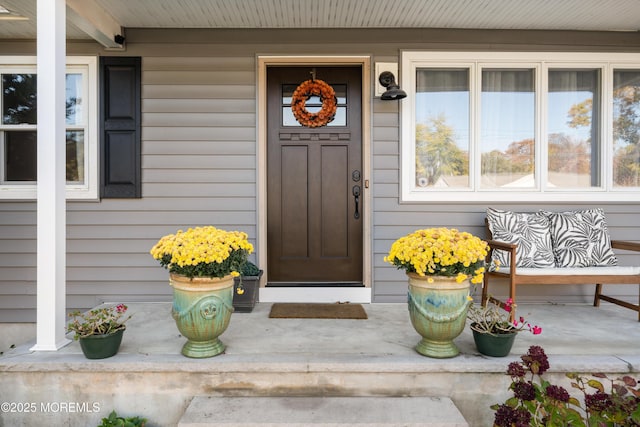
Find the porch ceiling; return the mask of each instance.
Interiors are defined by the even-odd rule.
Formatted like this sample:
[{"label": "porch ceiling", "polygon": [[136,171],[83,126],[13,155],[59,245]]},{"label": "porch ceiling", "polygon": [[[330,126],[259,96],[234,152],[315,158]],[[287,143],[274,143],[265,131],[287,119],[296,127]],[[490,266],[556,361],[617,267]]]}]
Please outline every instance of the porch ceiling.
[{"label": "porch ceiling", "polygon": [[[131,1],[113,0],[82,0],[88,3],[94,3],[108,13],[123,27],[138,28],[429,28],[539,30],[630,31],[640,31],[640,0],[386,0],[135,0]],[[0,6],[30,19],[0,21],[0,39],[34,39],[36,35],[36,0],[0,0]],[[75,23],[70,20],[67,29],[68,39],[85,39],[92,38]]]}]

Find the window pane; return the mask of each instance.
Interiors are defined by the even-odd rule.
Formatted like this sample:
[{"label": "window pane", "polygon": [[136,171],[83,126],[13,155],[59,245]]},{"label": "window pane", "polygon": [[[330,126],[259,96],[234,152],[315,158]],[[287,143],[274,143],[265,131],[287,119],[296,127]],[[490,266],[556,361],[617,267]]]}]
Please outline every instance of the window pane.
[{"label": "window pane", "polygon": [[79,125],[83,124],[83,108],[82,85],[82,74],[66,74],[66,125]]},{"label": "window pane", "polygon": [[613,177],[614,187],[640,187],[640,70],[614,70],[613,104],[613,134],[614,140]]},{"label": "window pane", "polygon": [[37,138],[35,131],[8,131],[4,133],[5,147],[5,172],[4,181],[35,181],[37,174],[36,158]]},{"label": "window pane", "polygon": [[418,187],[444,187],[469,188],[469,151],[470,143],[469,120],[469,69],[416,69],[416,159],[416,171],[415,182]]},{"label": "window pane", "polygon": [[481,187],[486,189],[507,188],[534,188],[536,184],[534,173],[535,169],[535,152],[534,148],[535,132],[535,101],[534,70],[496,70],[484,69],[482,75],[480,140],[481,154]]},{"label": "window pane", "polygon": [[35,74],[2,74],[2,120],[3,124],[36,124],[37,112],[36,84],[37,79]]},{"label": "window pane", "polygon": [[[347,126],[347,84],[333,84],[332,87],[336,93],[337,103],[337,109],[334,119],[325,126],[337,126]],[[298,85],[294,84],[284,84],[282,87],[282,114],[283,126],[293,126],[302,127],[295,118],[291,109],[291,103],[293,94]],[[311,113],[316,113],[321,110],[322,104],[318,96],[311,96],[305,103],[305,108]]]},{"label": "window pane", "polygon": [[600,136],[600,107],[601,102],[600,87],[600,70],[549,70],[548,117],[548,187],[577,188],[599,187],[601,183],[600,170],[601,149]]},{"label": "window pane", "polygon": [[79,184],[83,183],[85,171],[84,170],[84,131],[66,131],[66,178],[67,182]]},{"label": "window pane", "polygon": [[[37,177],[37,133],[34,131],[8,131],[4,132],[5,146],[5,171],[4,182],[36,181]],[[84,131],[66,131],[66,181],[77,184],[82,184],[85,178],[84,161]]]}]

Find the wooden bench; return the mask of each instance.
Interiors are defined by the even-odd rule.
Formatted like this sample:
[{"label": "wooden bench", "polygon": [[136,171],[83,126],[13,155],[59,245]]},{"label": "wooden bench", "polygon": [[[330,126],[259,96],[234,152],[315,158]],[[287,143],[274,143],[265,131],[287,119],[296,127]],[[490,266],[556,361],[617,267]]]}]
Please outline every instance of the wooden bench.
[{"label": "wooden bench", "polygon": [[[602,300],[636,311],[640,322],[640,296],[638,304],[633,304],[601,293],[604,284],[635,284],[640,288],[640,267],[612,266],[603,267],[537,268],[524,268],[516,267],[516,252],[519,245],[492,240],[491,232],[488,225],[488,221],[485,219],[488,235],[489,253],[487,259],[487,266],[491,261],[494,250],[507,251],[510,262],[507,267],[492,272],[490,268],[485,272],[482,293],[482,305],[489,300],[505,308],[505,303],[491,296],[489,289],[491,281],[498,278],[509,281],[509,296],[516,307],[516,290],[519,285],[531,285],[542,284],[561,285],[568,284],[572,285],[595,284],[595,293],[593,305],[597,308]],[[640,243],[612,240],[611,245],[612,249],[640,252]],[[515,318],[515,308],[511,312],[511,320]]]}]

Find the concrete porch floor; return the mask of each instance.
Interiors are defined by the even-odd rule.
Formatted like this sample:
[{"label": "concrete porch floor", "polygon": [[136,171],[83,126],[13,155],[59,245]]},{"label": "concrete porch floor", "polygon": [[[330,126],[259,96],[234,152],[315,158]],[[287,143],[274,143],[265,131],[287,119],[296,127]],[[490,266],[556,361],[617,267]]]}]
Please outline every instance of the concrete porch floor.
[{"label": "concrete porch floor", "polygon": [[[532,345],[542,346],[549,356],[551,369],[545,378],[569,387],[564,378],[565,372],[628,374],[640,379],[640,323],[635,312],[605,303],[599,308],[584,304],[520,304],[518,314],[543,328],[542,334],[535,336],[527,332],[519,334],[511,354],[505,358],[490,358],[477,353],[469,327],[455,341],[462,354],[452,359],[432,359],[420,355],[412,349],[420,338],[411,326],[406,304],[365,304],[368,320],[268,319],[270,304],[260,303],[252,313],[234,313],[228,329],[220,338],[228,346],[225,354],[210,359],[190,359],[179,354],[185,339],[181,337],[170,314],[171,303],[129,303],[131,317],[118,355],[102,360],[85,360],[76,341],[56,352],[30,352],[33,342],[22,344],[0,356],[0,402],[34,403],[36,411],[0,411],[0,425],[11,426],[51,425],[94,426],[113,409],[125,416],[139,415],[149,418],[149,426],[176,426],[193,396],[385,396],[450,397],[471,426],[490,426],[493,418],[489,405],[505,401],[509,379],[504,373],[509,362],[517,359]],[[66,402],[82,403],[72,411],[59,405]]]}]

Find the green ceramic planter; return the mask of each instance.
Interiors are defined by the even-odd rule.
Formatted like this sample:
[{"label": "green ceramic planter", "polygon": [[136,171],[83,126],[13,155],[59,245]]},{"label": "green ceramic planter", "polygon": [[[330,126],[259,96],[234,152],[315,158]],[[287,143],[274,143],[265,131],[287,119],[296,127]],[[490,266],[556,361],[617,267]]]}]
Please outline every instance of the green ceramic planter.
[{"label": "green ceramic planter", "polygon": [[495,334],[483,333],[473,330],[472,331],[475,344],[478,351],[482,354],[494,357],[504,357],[509,354],[514,343],[517,333],[503,334]]},{"label": "green ceramic planter", "polygon": [[203,358],[215,356],[224,352],[225,346],[218,337],[227,329],[231,315],[234,310],[232,303],[234,280],[231,275],[220,278],[190,278],[170,273],[170,282],[174,290],[172,315],[180,332],[187,340],[182,349],[182,354],[188,357],[197,358]]},{"label": "green ceramic planter", "polygon": [[457,283],[455,278],[437,276],[421,277],[413,273],[409,273],[409,292],[408,305],[411,321],[415,329],[423,338],[417,345],[415,349],[420,354],[435,358],[450,358],[459,354],[459,350],[452,340],[461,334],[465,326],[468,306],[469,282]]},{"label": "green ceramic planter", "polygon": [[91,359],[102,359],[110,357],[114,355],[118,352],[123,337],[124,329],[121,329],[111,334],[99,335],[93,335],[79,338],[81,348],[86,358]]}]

